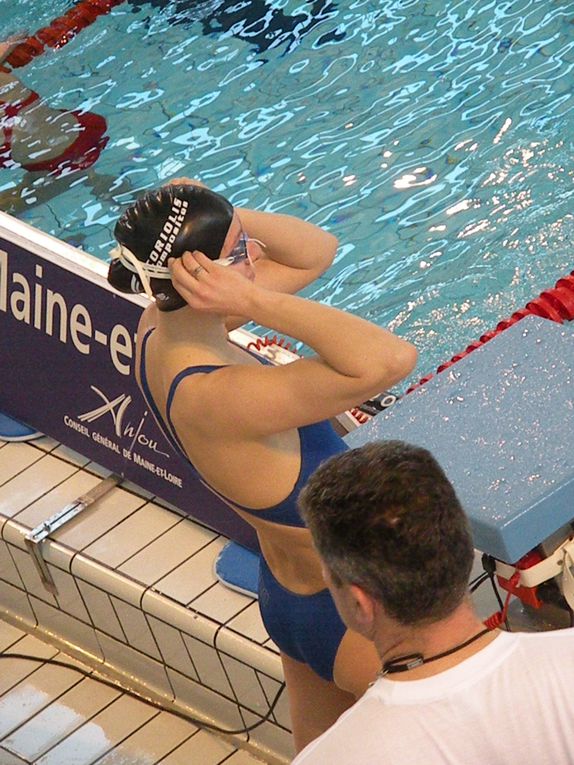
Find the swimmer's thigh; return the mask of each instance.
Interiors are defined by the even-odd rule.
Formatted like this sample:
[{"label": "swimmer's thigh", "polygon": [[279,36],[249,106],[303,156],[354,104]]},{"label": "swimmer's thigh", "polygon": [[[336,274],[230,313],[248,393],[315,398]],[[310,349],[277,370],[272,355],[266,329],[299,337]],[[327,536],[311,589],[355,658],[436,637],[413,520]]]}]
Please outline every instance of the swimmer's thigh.
[{"label": "swimmer's thigh", "polygon": [[281,657],[288,694],[293,734],[296,752],[301,751],[305,746],[324,732],[337,720],[340,715],[354,703],[355,699],[352,695],[343,691],[333,683],[321,678],[308,665],[295,660],[281,652]]},{"label": "swimmer's thigh", "polygon": [[376,678],[377,673],[381,667],[381,661],[372,642],[353,631],[347,630],[340,644],[336,655],[333,673],[335,683],[341,689],[353,694],[355,698],[359,698]]}]

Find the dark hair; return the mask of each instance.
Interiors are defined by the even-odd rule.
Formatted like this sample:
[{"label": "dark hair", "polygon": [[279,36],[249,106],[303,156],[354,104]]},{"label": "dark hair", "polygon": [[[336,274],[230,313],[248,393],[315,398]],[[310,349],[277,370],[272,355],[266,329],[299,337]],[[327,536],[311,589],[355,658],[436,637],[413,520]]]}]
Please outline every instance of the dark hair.
[{"label": "dark hair", "polygon": [[357,584],[379,601],[390,616],[404,624],[437,621],[452,613],[464,598],[473,561],[473,546],[466,517],[453,488],[439,464],[427,450],[398,440],[370,444],[336,455],[321,465],[311,477],[299,497],[300,510],[313,536],[316,547],[337,584]]},{"label": "dark hair", "polygon": [[[219,258],[233,215],[233,206],[223,197],[207,188],[190,184],[172,185],[146,193],[124,212],[115,225],[114,234],[118,242],[126,247],[143,263],[159,266],[166,266],[169,257],[179,258],[186,251],[199,250],[213,260]],[[131,293],[142,293],[144,289],[139,276],[115,259],[110,266],[107,280],[119,291]],[[150,285],[160,310],[174,310],[184,306],[185,302],[177,292],[169,280],[151,278]]]}]

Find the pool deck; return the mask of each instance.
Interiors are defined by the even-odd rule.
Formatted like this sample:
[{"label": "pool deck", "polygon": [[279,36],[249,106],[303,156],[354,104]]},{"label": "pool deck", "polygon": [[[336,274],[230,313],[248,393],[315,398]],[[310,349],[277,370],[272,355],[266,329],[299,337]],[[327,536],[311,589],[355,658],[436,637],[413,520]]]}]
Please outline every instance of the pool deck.
[{"label": "pool deck", "polygon": [[[121,689],[102,684],[89,666],[84,665],[50,645],[5,622],[0,622],[0,652],[7,656],[13,653],[33,657],[36,661],[28,661],[18,658],[3,658],[0,685],[0,764],[7,765],[82,763],[148,765],[187,765],[191,762],[200,762],[204,765],[254,765],[262,762],[248,753],[174,715],[151,706],[125,693]],[[70,669],[50,664],[54,660],[70,664]],[[75,671],[72,667],[77,667],[90,676]]]},{"label": "pool deck", "polygon": [[[99,669],[117,682],[180,712],[188,713],[227,729],[240,729],[262,720],[283,681],[279,654],[262,625],[256,600],[220,584],[213,573],[214,561],[228,540],[131,485],[119,486],[53,534],[43,547],[43,554],[58,591],[55,597],[44,587],[24,542],[25,534],[98,483],[108,472],[45,436],[27,443],[0,443],[0,612],[12,625],[67,652],[90,667]],[[229,737],[232,747],[245,747],[271,763],[286,763],[292,755],[289,715],[284,693],[270,719],[248,734]]]}]

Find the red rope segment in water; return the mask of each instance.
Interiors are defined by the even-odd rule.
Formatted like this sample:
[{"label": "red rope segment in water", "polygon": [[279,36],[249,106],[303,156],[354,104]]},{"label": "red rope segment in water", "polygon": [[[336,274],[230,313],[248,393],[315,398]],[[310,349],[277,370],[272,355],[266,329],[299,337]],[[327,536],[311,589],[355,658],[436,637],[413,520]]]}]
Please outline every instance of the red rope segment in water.
[{"label": "red rope segment in water", "polygon": [[[536,315],[559,323],[574,320],[574,270],[569,275],[558,280],[552,289],[542,292],[538,297],[531,301],[523,308],[513,313],[510,318],[500,321],[494,330],[489,331],[484,334],[476,341],[472,343],[461,353],[454,356],[448,361],[437,368],[437,373],[441,372],[493,338],[509,327],[528,315]],[[429,374],[405,392],[409,393],[428,382],[434,375]]]},{"label": "red rope segment in water", "polygon": [[125,0],[81,0],[66,13],[50,22],[48,26],[42,28],[16,46],[5,59],[3,63],[8,63],[13,69],[21,67],[27,64],[34,58],[43,53],[46,47],[58,49],[64,46],[80,31],[91,24],[101,15],[109,13],[111,9]]},{"label": "red rope segment in water", "polygon": [[273,337],[265,336],[247,344],[247,349],[253,349],[257,352],[263,348],[276,345],[288,351],[291,347],[292,343],[287,341],[284,337],[280,337],[276,335],[271,336]]}]

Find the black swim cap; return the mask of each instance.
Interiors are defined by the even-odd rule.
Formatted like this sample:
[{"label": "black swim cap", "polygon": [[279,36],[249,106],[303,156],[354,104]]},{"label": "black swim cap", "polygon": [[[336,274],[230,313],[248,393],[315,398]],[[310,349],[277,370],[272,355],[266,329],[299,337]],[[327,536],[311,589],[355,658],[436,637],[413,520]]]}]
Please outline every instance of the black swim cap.
[{"label": "black swim cap", "polygon": [[[149,268],[148,274],[150,287],[160,310],[169,311],[185,306],[185,302],[177,292],[168,278],[153,278],[149,273],[155,268],[165,269],[169,257],[179,258],[187,251],[199,250],[212,260],[218,260],[233,217],[233,206],[222,196],[204,187],[187,184],[165,186],[157,190],[147,192],[125,211],[116,224],[114,234],[119,244],[128,250],[136,259]],[[142,280],[127,258],[121,257],[112,261],[108,274],[108,282],[119,291],[135,294],[143,293],[145,289]]]}]

